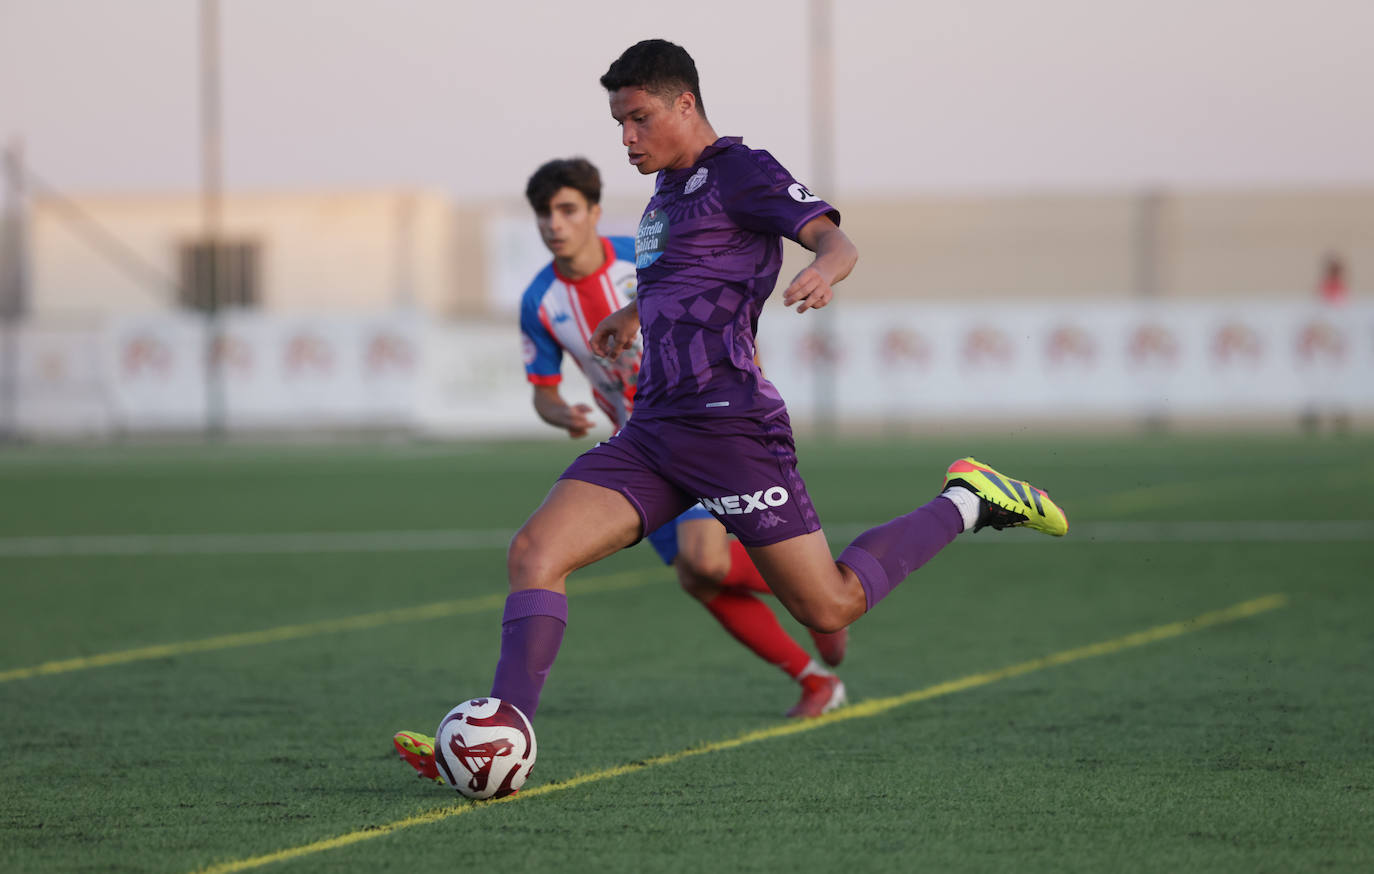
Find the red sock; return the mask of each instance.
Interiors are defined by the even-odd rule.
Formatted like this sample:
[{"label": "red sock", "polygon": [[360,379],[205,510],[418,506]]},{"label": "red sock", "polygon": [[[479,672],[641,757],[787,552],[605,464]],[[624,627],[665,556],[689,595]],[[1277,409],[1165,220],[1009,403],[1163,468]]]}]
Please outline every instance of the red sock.
[{"label": "red sock", "polygon": [[761,658],[781,668],[791,677],[797,678],[811,661],[806,651],[785,632],[769,606],[748,592],[725,590],[704,605],[730,634]]},{"label": "red sock", "polygon": [[731,564],[726,576],[721,580],[720,585],[728,587],[735,587],[771,595],[771,590],[753,563],[744,545],[733,538],[730,542],[730,552]]}]

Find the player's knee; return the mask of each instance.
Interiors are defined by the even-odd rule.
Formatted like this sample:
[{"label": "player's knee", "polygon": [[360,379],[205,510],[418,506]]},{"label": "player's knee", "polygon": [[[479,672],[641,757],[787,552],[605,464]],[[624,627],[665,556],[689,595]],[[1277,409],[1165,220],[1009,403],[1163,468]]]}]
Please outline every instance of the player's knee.
[{"label": "player's knee", "polygon": [[541,545],[538,538],[522,527],[512,538],[507,551],[507,568],[511,590],[517,590],[536,586],[553,572],[547,552]]},{"label": "player's knee", "polygon": [[686,573],[698,581],[717,586],[730,572],[730,554],[728,549],[711,548],[704,544],[686,544],[679,552],[674,564],[678,567],[680,581]]},{"label": "player's knee", "polygon": [[810,629],[820,633],[833,633],[845,629],[852,621],[847,611],[836,610],[817,613],[808,620],[804,620],[804,624]]},{"label": "player's knee", "polygon": [[861,607],[856,613],[853,605],[842,599],[808,600],[798,603],[787,603],[788,609],[798,621],[812,630],[823,633],[834,633],[847,627],[863,612]]},{"label": "player's knee", "polygon": [[679,555],[679,560],[674,562],[679,584],[685,593],[704,604],[714,599],[723,590],[717,582],[693,573],[681,560]]}]

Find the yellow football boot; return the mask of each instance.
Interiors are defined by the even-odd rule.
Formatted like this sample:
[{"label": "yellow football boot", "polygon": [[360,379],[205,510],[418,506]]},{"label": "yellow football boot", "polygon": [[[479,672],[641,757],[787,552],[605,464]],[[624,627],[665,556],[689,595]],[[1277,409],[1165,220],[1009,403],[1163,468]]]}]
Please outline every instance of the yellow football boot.
[{"label": "yellow football boot", "polygon": [[1046,492],[1023,481],[1010,478],[971,457],[956,460],[949,468],[945,478],[945,487],[962,486],[980,497],[981,507],[974,533],[988,526],[998,530],[1010,527],[1026,527],[1054,536],[1064,536],[1068,530],[1068,521],[1064,512],[1051,500]]},{"label": "yellow football boot", "polygon": [[394,734],[393,743],[401,758],[413,767],[420,778],[433,780],[441,784],[445,782],[438,769],[435,759],[434,738],[417,732],[401,731]]}]

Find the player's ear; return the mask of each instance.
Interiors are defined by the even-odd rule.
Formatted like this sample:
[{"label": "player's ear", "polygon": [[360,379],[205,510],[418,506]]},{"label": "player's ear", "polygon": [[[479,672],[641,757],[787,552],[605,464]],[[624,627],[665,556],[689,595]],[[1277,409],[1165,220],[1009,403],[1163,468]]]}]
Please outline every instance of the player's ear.
[{"label": "player's ear", "polygon": [[598,224],[602,214],[602,207],[598,202],[590,205],[588,212],[593,225]]},{"label": "player's ear", "polygon": [[679,95],[676,101],[675,105],[680,114],[684,116],[690,115],[696,108],[696,100],[695,96],[692,92],[688,91]]}]

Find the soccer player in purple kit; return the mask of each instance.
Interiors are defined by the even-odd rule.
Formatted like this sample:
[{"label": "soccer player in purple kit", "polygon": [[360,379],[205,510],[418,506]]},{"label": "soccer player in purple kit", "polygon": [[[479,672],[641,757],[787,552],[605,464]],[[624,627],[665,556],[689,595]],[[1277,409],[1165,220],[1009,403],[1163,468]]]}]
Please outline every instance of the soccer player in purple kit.
[{"label": "soccer player in purple kit", "polygon": [[[612,362],[591,352],[590,334],[602,319],[635,297],[635,241],[628,237],[602,237],[599,232],[601,181],[599,170],[584,158],[553,159],[540,166],[527,182],[526,193],[541,239],[553,257],[523,293],[520,320],[527,380],[533,386],[533,408],[540,419],[575,438],[583,438],[594,425],[590,405],[569,403],[561,394],[563,357],[570,357],[586,377],[596,402],[617,429],[625,425],[633,411],[639,358],[637,348]],[[846,688],[838,676],[807,654],[757,594],[772,594],[740,542],[732,539],[708,510],[697,504],[645,537],[664,563],[674,568],[680,587],[700,604],[734,638],[761,659],[777,667],[800,686],[800,698],[784,715],[800,718],[817,717],[846,704]],[[392,739],[397,752],[424,777],[443,782],[433,757],[434,738],[419,731],[400,731]],[[833,669],[844,659],[848,629],[832,633],[810,632],[822,661]]]},{"label": "soccer player in purple kit", "polygon": [[636,234],[637,299],[603,320],[589,340],[594,351],[612,360],[644,338],[635,409],[626,427],[573,462],[513,539],[507,556],[510,591],[505,606],[501,647],[490,695],[514,703],[532,720],[567,624],[567,575],[638,541],[700,500],[742,542],[774,593],[798,621],[821,632],[845,629],[965,530],[1024,526],[1058,537],[1068,532],[1067,518],[1045,492],[970,458],[957,460],[946,470],[943,491],[919,508],[860,534],[835,560],[800,476],[786,406],[755,363],[754,342],[759,314],[781,271],[783,236],[816,254],[783,290],[783,303],[800,313],[824,307],[858,260],[858,250],[839,227],[840,213],[795,180],[769,153],[750,149],[738,138],[717,136],[704,111],[695,63],[682,47],[657,38],[631,45],[601,77],[631,165],[658,178]]},{"label": "soccer player in purple kit", "polygon": [[[530,284],[523,295],[520,320],[527,378],[533,388],[533,404],[540,419],[578,439],[593,426],[588,405],[567,403],[560,391],[563,357],[570,357],[587,378],[596,401],[617,429],[625,426],[633,408],[640,356],[637,349],[611,362],[593,353],[588,344],[591,333],[605,316],[627,304],[635,295],[634,239],[627,237],[602,237],[599,233],[601,181],[599,170],[584,158],[546,161],[529,179],[525,190],[542,240],[553,257]],[[796,717],[816,717],[845,703],[845,687],[836,675],[818,663],[782,628],[772,610],[754,595],[769,590],[743,547],[699,504],[645,537],[666,565],[674,567],[681,589],[701,603],[725,630],[756,655],[781,669],[802,688],[799,701],[785,715]],[[822,660],[833,668],[844,659],[847,631],[831,634],[811,633]]]}]

